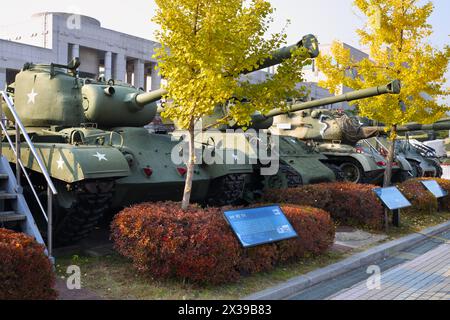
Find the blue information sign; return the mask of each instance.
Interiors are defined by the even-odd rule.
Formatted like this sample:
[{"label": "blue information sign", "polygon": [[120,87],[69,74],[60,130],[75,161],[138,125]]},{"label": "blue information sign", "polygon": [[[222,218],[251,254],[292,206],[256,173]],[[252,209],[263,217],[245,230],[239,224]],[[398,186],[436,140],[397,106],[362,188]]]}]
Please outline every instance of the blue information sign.
[{"label": "blue information sign", "polygon": [[287,219],[279,206],[269,206],[265,207],[228,211],[224,212],[225,217],[240,241],[244,247],[250,247],[282,240],[297,237],[297,234]]},{"label": "blue information sign", "polygon": [[409,207],[412,205],[397,188],[398,187],[389,187],[387,188],[378,188],[374,189],[374,191],[381,200],[386,206],[389,210],[395,210],[403,208]]},{"label": "blue information sign", "polygon": [[448,193],[444,190],[442,188],[438,183],[437,181],[433,180],[425,180],[420,182],[422,182],[422,183],[428,191],[430,191],[436,198],[440,198],[444,197],[448,195]]}]

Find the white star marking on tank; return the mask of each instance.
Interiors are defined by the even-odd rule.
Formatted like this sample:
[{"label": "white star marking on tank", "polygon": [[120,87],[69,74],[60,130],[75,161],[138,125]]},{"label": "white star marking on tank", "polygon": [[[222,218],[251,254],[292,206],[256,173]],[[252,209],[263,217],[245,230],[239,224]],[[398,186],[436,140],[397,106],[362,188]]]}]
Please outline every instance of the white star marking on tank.
[{"label": "white star marking on tank", "polygon": [[62,156],[60,156],[59,160],[57,162],[57,168],[59,169],[63,169],[64,161],[62,158]]},{"label": "white star marking on tank", "polygon": [[39,93],[34,92],[34,87],[31,92],[28,95],[27,93],[28,98],[28,102],[27,102],[28,104],[32,103],[35,104],[35,99],[38,94]]},{"label": "white star marking on tank", "polygon": [[94,155],[92,156],[98,158],[99,162],[101,162],[103,160],[108,161],[108,159],[107,159],[105,154],[102,154],[98,152]]}]

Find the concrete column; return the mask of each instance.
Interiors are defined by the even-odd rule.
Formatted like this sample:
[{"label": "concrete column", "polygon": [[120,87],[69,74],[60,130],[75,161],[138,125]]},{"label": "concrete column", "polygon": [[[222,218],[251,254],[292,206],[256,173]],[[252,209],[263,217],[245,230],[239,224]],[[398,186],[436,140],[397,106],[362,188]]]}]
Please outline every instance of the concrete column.
[{"label": "concrete column", "polygon": [[63,65],[68,63],[69,45],[67,42],[62,42],[58,43],[56,51],[57,58],[56,63],[60,64],[64,64]]},{"label": "concrete column", "polygon": [[144,64],[142,60],[138,59],[137,58],[134,62],[134,83],[133,85],[137,88],[144,87]]},{"label": "concrete column", "polygon": [[124,82],[125,81],[126,67],[126,58],[124,54],[118,54],[120,53],[116,54],[114,58],[114,62],[113,79],[116,80]]},{"label": "concrete column", "polygon": [[72,59],[76,57],[80,57],[80,46],[77,44],[73,44],[71,50],[71,57]]},{"label": "concrete column", "polygon": [[0,68],[0,91],[3,91],[5,89],[6,85],[6,69],[4,68]]},{"label": "concrete column", "polygon": [[156,69],[157,64],[156,63],[152,63],[151,76],[151,91],[159,89],[161,86],[161,77],[159,73]]},{"label": "concrete column", "polygon": [[107,52],[105,53],[104,62],[104,76],[107,81],[112,78],[112,52]]}]

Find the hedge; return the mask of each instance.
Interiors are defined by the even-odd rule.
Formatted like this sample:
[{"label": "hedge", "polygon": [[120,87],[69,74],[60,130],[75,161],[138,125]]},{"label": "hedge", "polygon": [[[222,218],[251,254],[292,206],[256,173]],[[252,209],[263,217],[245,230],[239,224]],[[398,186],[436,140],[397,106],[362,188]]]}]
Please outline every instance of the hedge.
[{"label": "hedge", "polygon": [[406,198],[410,201],[412,205],[411,207],[402,209],[402,213],[408,215],[421,215],[432,214],[436,212],[438,208],[438,202],[431,192],[427,191],[421,183],[419,179],[411,179],[397,185],[398,188]]},{"label": "hedge", "polygon": [[423,180],[435,180],[449,195],[441,199],[440,204],[440,209],[447,211],[450,211],[450,180],[443,179],[439,178],[420,178],[416,179],[412,179],[398,185],[398,187],[404,194],[407,199],[411,202],[412,206],[410,209],[404,209],[403,212],[411,214],[432,214],[436,212],[438,208],[438,200],[428,191],[424,187],[421,182]]},{"label": "hedge", "polygon": [[353,226],[365,226],[376,229],[383,228],[384,212],[383,206],[373,191],[378,186],[365,184],[358,184],[342,182],[335,183],[327,183],[312,185],[308,185],[296,188],[288,189],[275,189],[266,191],[263,197],[263,201],[267,202],[282,203],[292,203],[298,205],[306,205],[316,207],[324,210],[330,213],[332,219],[341,224]]},{"label": "hedge", "polygon": [[53,266],[44,252],[44,246],[40,245],[32,238],[24,234],[14,232],[10,230],[0,228],[0,300],[49,300],[56,299],[57,294],[54,289],[55,279],[55,275],[53,271]]},{"label": "hedge", "polygon": [[447,196],[441,199],[441,209],[446,211],[450,211],[450,180],[439,178],[423,178],[419,180],[434,180],[438,182],[438,183],[448,194]]},{"label": "hedge", "polygon": [[143,273],[159,278],[179,278],[200,284],[219,284],[237,281],[243,275],[270,270],[281,263],[323,253],[334,243],[334,226],[327,212],[319,209],[289,205],[283,206],[284,212],[301,238],[287,240],[273,244],[264,245],[248,249],[243,249],[223,216],[223,208],[201,208],[193,204],[185,211],[181,210],[178,202],[160,202],[158,203],[146,203],[127,208],[115,216],[111,226],[111,236],[117,251],[124,256],[131,259],[135,267]]}]

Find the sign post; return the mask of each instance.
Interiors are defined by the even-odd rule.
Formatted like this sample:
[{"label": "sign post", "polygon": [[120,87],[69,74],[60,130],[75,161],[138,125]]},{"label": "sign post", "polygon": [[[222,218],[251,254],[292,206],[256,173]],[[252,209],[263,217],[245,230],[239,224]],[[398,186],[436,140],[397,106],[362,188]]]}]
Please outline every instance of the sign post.
[{"label": "sign post", "polygon": [[266,206],[268,207],[251,208],[239,210],[225,211],[223,214],[244,248],[251,247],[274,242],[292,238],[299,237],[287,219],[279,206]]},{"label": "sign post", "polygon": [[389,187],[387,188],[378,188],[374,189],[374,191],[385,206],[388,210],[392,211],[393,215],[393,219],[392,221],[394,226],[399,227],[400,225],[400,209],[412,206],[411,204],[399,190],[395,187]]},{"label": "sign post", "polygon": [[437,198],[439,206],[438,205],[438,209],[439,211],[442,207],[443,203],[442,202],[443,198],[447,196],[448,192],[443,189],[438,183],[437,181],[433,180],[424,180],[420,182],[422,183],[422,185]]}]

